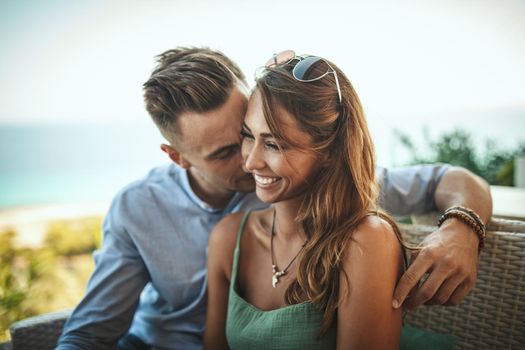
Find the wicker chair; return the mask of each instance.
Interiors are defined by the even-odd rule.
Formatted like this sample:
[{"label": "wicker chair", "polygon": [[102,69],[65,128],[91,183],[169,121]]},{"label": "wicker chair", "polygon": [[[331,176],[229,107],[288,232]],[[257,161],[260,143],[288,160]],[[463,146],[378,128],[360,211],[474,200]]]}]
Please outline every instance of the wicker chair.
[{"label": "wicker chair", "polygon": [[[458,349],[525,349],[525,222],[494,219],[489,224],[485,249],[481,252],[477,283],[467,298],[458,306],[452,307],[430,306],[421,307],[414,312],[408,314],[405,319],[406,323],[419,328],[456,335],[460,339]],[[70,311],[63,311],[30,318],[13,324],[11,328],[12,350],[41,349],[53,349],[55,345]],[[434,226],[416,225],[401,225],[401,229],[407,241],[413,244],[420,242],[426,235],[435,230]],[[8,350],[10,345],[5,345]]]},{"label": "wicker chair", "polygon": [[64,324],[71,312],[70,310],[66,310],[62,311],[49,313],[25,319],[12,324],[10,328],[12,350],[52,350],[54,349],[61,334]]},{"label": "wicker chair", "polygon": [[[497,219],[493,219],[488,226],[486,245],[480,256],[478,275],[475,287],[460,305],[452,307],[432,306],[421,307],[406,316],[405,322],[416,327],[443,333],[453,334],[459,337],[458,349],[525,349],[525,222]],[[432,226],[414,225],[402,225],[401,229],[406,240],[413,244],[417,244],[429,233],[436,228]]]}]

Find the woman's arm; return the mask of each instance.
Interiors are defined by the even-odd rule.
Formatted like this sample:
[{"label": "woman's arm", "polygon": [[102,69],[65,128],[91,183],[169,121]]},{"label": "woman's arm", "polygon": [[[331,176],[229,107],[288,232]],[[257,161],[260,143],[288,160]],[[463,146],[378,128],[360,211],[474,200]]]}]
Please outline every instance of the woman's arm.
[{"label": "woman's arm", "polygon": [[208,300],[204,339],[204,349],[229,349],[226,337],[226,322],[231,271],[233,260],[233,256],[236,240],[236,236],[242,216],[239,214],[234,214],[225,218],[215,226],[210,235],[208,250],[207,272],[208,274]]},{"label": "woman's arm", "polygon": [[347,248],[343,264],[343,268],[348,277],[348,283],[342,271],[340,277],[340,292],[341,302],[338,309],[337,322],[337,349],[397,349],[399,345],[402,319],[401,309],[393,309],[391,301],[396,283],[402,272],[403,257],[401,247],[391,226],[385,221],[375,216],[368,216],[352,235],[352,239]]}]

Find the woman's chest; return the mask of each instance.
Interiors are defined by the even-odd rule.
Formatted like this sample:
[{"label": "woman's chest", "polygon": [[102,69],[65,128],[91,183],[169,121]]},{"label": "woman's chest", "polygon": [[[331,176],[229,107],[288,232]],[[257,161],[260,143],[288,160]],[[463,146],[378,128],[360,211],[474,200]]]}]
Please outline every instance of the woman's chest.
[{"label": "woman's chest", "polygon": [[296,267],[292,266],[283,274],[278,274],[278,270],[273,268],[271,258],[267,252],[262,251],[251,251],[241,255],[236,289],[240,295],[248,302],[259,309],[265,311],[278,309],[289,305],[286,301],[285,295],[288,288],[295,279],[296,275]]}]

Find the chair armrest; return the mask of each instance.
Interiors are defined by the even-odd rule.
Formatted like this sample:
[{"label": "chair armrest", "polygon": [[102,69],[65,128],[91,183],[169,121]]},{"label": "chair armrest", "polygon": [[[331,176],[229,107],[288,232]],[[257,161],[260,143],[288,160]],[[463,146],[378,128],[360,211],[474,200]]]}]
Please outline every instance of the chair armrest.
[{"label": "chair armrest", "polygon": [[28,349],[53,350],[56,346],[57,342],[62,332],[63,327],[67,319],[71,313],[71,309],[57,312],[49,313],[29,318],[13,323],[10,328],[12,347],[13,350],[30,350]]},{"label": "chair armrest", "polygon": [[9,341],[5,342],[0,343],[0,350],[12,350],[12,343]]}]

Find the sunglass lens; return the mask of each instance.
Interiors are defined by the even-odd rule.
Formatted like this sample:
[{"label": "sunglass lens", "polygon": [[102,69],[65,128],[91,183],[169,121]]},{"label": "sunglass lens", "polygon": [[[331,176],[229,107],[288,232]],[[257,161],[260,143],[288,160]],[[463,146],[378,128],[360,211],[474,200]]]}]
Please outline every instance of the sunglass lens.
[{"label": "sunglass lens", "polygon": [[329,66],[322,58],[315,56],[309,56],[297,63],[293,70],[293,75],[297,80],[306,81],[311,81],[316,80],[320,78],[326,74],[329,70]]},{"label": "sunglass lens", "polygon": [[286,50],[276,54],[274,54],[274,56],[266,62],[265,66],[267,67],[271,67],[275,66],[279,64],[285,63],[291,60],[295,57],[295,52],[292,50]]}]

